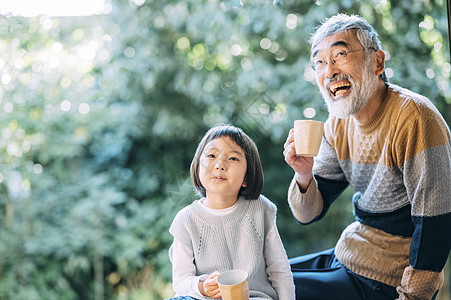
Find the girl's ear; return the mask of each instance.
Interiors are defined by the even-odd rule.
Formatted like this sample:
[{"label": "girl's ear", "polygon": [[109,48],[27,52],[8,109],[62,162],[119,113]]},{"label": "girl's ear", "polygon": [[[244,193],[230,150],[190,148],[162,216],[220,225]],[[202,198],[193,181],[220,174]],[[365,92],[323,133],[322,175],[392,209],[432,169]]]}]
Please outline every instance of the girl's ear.
[{"label": "girl's ear", "polygon": [[247,182],[245,178],[242,184],[242,186],[244,189],[247,185]]}]

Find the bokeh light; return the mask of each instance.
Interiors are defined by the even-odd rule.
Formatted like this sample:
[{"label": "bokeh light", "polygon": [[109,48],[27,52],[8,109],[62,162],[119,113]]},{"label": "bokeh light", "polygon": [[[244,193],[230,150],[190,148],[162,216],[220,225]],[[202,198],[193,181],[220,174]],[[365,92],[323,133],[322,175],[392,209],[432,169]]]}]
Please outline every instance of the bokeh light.
[{"label": "bokeh light", "polygon": [[61,110],[66,112],[70,110],[71,108],[71,102],[68,100],[64,100],[62,101],[60,106]]},{"label": "bokeh light", "polygon": [[37,163],[38,164],[34,164],[33,169],[33,171],[34,173],[39,175],[40,174],[43,172],[43,167],[42,165]]},{"label": "bokeh light", "polygon": [[237,56],[241,54],[242,49],[240,45],[236,44],[234,44],[233,46],[232,44],[231,51],[232,55]]},{"label": "bokeh light", "polygon": [[285,24],[288,29],[295,29],[297,25],[298,17],[294,14],[288,14],[286,20],[286,24]]},{"label": "bokeh light", "polygon": [[303,109],[303,113],[304,117],[310,119],[315,117],[316,115],[316,110],[314,108],[310,107]]},{"label": "bokeh light", "polygon": [[393,69],[389,68],[386,68],[385,70],[385,74],[387,78],[391,78],[394,76],[394,72]]},{"label": "bokeh light", "polygon": [[261,48],[266,50],[270,48],[271,46],[271,40],[268,38],[262,38],[260,42],[260,46]]},{"label": "bokeh light", "polygon": [[89,104],[85,103],[82,103],[80,104],[78,109],[79,113],[84,114],[88,114],[90,110],[90,108]]}]

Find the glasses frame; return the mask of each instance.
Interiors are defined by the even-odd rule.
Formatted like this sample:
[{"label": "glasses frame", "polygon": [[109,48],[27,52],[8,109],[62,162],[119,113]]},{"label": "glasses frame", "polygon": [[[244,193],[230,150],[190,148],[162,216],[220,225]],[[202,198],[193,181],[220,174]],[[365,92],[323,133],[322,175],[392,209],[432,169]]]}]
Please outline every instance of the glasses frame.
[{"label": "glasses frame", "polygon": [[[375,48],[371,47],[370,47],[366,49],[364,48],[353,50],[348,51],[338,50],[338,49],[331,52],[329,56],[329,60],[324,62],[324,67],[331,62],[333,64],[339,66],[346,64],[348,62],[347,59],[349,53],[352,53],[360,51],[370,50],[377,51]],[[339,64],[336,64],[336,59],[335,61],[332,57],[335,52],[341,53],[343,53],[345,56],[343,60],[344,61]],[[311,68],[312,66],[313,70],[317,71],[317,69],[315,66],[315,62],[314,59],[311,63]]]}]

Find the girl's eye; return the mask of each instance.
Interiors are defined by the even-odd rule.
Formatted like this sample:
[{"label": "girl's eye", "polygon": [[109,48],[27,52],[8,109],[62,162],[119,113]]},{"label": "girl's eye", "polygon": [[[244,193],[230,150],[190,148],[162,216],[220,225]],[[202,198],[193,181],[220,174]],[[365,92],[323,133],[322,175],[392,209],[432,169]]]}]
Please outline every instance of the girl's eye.
[{"label": "girl's eye", "polygon": [[208,153],[207,158],[215,158],[215,155],[213,154],[209,154]]},{"label": "girl's eye", "polygon": [[238,158],[234,157],[230,157],[232,158],[229,158],[229,160],[238,161]]}]

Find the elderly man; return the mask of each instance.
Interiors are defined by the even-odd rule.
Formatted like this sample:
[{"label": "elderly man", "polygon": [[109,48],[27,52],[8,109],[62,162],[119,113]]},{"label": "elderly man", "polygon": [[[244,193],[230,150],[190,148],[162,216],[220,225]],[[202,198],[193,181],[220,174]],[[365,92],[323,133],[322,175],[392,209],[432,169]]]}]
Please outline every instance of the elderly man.
[{"label": "elderly man", "polygon": [[307,224],[320,220],[326,213],[332,202],[350,185],[356,192],[353,198],[355,221],[346,228],[334,248],[323,252],[291,259],[297,299],[433,299],[443,283],[443,269],[451,248],[451,155],[450,132],[443,118],[429,99],[387,82],[384,72],[385,56],[375,31],[362,17],[339,14],[326,20],[316,31],[311,39],[312,53],[312,65],[316,72],[316,80],[329,111],[329,117],[325,124],[325,132],[319,155],[315,159],[296,155],[292,129],[284,146],[285,161],[296,171],[288,193],[288,202],[295,217],[301,224]]}]

